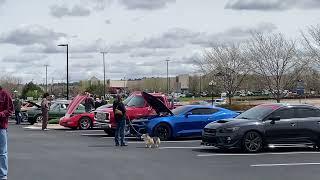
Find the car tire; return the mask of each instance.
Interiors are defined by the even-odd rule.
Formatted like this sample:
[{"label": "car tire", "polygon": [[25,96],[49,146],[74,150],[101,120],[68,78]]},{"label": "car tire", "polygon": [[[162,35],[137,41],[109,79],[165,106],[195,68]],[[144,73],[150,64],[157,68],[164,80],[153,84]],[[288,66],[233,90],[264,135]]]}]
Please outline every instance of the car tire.
[{"label": "car tire", "polygon": [[37,123],[41,124],[43,119],[43,117],[40,113],[38,116],[37,114],[34,118],[33,124]]},{"label": "car tire", "polygon": [[263,139],[259,132],[253,131],[249,131],[244,135],[242,143],[242,147],[245,152],[252,153],[256,153],[262,151],[264,145],[263,143]]},{"label": "car tire", "polygon": [[159,140],[165,141],[170,140],[172,137],[172,130],[170,126],[168,124],[164,123],[161,123],[159,124],[155,127],[153,132],[155,137],[159,137],[161,139]]},{"label": "car tire", "polygon": [[91,128],[92,126],[92,122],[90,118],[86,117],[82,117],[79,121],[79,129],[82,130],[87,130]]}]

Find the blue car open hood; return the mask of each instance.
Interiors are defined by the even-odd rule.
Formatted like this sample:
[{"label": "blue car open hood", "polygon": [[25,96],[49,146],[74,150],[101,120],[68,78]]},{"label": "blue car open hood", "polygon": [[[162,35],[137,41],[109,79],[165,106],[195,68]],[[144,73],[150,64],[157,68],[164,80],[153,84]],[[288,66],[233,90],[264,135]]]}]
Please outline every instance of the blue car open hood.
[{"label": "blue car open hood", "polygon": [[173,115],[173,114],[165,104],[154,96],[145,92],[142,92],[142,95],[145,100],[156,112],[158,115],[162,113],[167,113],[171,115]]}]

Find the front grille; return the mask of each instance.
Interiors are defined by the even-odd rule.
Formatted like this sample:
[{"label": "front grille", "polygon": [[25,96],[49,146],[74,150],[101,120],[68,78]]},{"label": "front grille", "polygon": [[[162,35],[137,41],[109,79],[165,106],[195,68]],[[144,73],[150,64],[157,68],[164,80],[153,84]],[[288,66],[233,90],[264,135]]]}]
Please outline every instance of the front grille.
[{"label": "front grille", "polygon": [[211,129],[205,128],[204,131],[206,133],[212,134],[216,134],[216,129]]},{"label": "front grille", "polygon": [[102,112],[99,112],[95,113],[95,118],[97,121],[104,122],[109,122],[109,113]]}]

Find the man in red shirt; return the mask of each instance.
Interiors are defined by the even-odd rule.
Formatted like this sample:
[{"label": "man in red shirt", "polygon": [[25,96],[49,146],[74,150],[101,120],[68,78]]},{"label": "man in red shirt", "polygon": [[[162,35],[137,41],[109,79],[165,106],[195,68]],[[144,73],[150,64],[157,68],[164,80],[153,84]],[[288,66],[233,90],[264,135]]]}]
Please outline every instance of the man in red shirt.
[{"label": "man in red shirt", "polygon": [[0,86],[0,180],[3,179],[7,179],[8,169],[8,162],[7,143],[7,133],[8,123],[8,119],[13,112],[13,104],[12,99],[9,93],[6,91]]}]

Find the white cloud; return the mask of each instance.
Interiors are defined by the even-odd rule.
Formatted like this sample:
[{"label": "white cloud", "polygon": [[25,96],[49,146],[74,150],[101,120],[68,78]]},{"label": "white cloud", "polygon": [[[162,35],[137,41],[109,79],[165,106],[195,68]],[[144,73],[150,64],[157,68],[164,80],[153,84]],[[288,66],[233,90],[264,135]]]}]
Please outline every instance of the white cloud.
[{"label": "white cloud", "polygon": [[225,7],[226,9],[243,10],[260,10],[264,11],[275,10],[284,10],[296,8],[297,9],[311,9],[320,8],[320,1],[318,0],[229,0],[226,5]]},{"label": "white cloud", "polygon": [[81,17],[85,16],[89,16],[91,14],[91,10],[88,8],[84,6],[80,5],[74,5],[74,6],[70,8],[66,5],[52,5],[50,8],[50,14],[55,17],[59,18],[67,16]]},{"label": "white cloud", "polygon": [[137,9],[144,10],[152,10],[164,8],[170,3],[174,3],[177,1],[175,0],[119,0],[119,2],[123,4],[127,9],[132,10],[139,10]]},{"label": "white cloud", "polygon": [[45,44],[49,44],[55,41],[57,41],[61,39],[61,38],[65,38],[67,35],[63,33],[55,32],[54,30],[46,28],[40,25],[25,25],[17,28],[6,33],[2,33],[0,36],[0,43],[12,44],[17,45],[24,45]]}]

